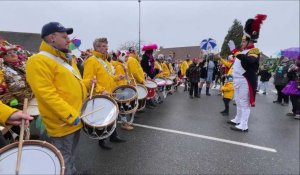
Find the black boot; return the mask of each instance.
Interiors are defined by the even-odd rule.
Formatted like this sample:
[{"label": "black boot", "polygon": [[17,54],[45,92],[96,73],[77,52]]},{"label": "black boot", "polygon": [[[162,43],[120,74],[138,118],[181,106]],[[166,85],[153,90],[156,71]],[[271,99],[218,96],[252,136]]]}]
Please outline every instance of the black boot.
[{"label": "black boot", "polygon": [[201,96],[201,92],[202,88],[199,88],[198,91],[198,95]]},{"label": "black boot", "polygon": [[111,146],[107,144],[105,139],[101,140],[100,139],[98,143],[101,148],[106,150],[110,150],[113,148]]},{"label": "black boot", "polygon": [[209,87],[206,87],[206,94],[207,96],[211,96],[211,94],[209,92]]}]

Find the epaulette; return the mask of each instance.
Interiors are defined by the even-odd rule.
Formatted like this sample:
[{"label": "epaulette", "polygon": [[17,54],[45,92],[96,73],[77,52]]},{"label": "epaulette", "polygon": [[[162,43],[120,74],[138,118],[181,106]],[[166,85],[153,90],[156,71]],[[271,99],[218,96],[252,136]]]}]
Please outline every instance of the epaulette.
[{"label": "epaulette", "polygon": [[260,54],[260,50],[257,48],[253,48],[249,50],[248,55],[248,56],[252,56],[256,58],[258,58],[259,54]]}]

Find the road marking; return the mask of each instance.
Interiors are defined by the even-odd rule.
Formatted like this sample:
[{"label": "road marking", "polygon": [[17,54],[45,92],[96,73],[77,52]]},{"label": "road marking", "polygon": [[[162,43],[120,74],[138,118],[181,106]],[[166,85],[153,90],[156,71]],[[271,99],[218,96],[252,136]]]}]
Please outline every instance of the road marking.
[{"label": "road marking", "polygon": [[277,151],[276,149],[260,146],[246,143],[234,141],[224,139],[213,137],[202,135],[186,132],[169,129],[162,128],[146,125],[139,124],[135,123],[132,124],[135,126],[156,130],[172,133],[174,133],[184,135],[201,138],[204,139],[216,141],[225,143],[229,143],[230,144],[242,146],[251,148],[265,151],[272,152],[276,153]]}]

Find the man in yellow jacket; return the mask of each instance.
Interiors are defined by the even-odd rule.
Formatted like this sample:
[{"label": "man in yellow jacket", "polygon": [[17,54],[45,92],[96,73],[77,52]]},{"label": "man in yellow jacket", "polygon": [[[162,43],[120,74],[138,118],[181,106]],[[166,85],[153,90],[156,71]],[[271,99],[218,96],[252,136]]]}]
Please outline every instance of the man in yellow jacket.
[{"label": "man in yellow jacket", "polygon": [[[26,79],[31,87],[37,101],[39,110],[48,135],[50,138],[51,143],[57,147],[63,155],[65,163],[65,174],[72,174],[76,173],[75,162],[75,151],[77,147],[80,135],[80,130],[82,127],[79,117],[82,104],[87,95],[86,88],[83,82],[75,61],[68,55],[68,45],[70,41],[68,35],[73,33],[73,28],[66,28],[57,22],[51,22],[44,25],[42,29],[41,36],[43,40],[39,48],[40,52],[30,57],[27,62],[26,67]],[[61,126],[66,123],[68,125]]]},{"label": "man in yellow jacket", "polygon": [[144,84],[145,78],[145,76],[142,68],[139,62],[137,55],[135,54],[135,50],[132,49],[134,48],[129,48],[129,57],[127,61],[128,75],[130,79],[131,85],[133,82],[133,77],[137,84]]},{"label": "man in yellow jacket", "polygon": [[[115,70],[111,63],[107,60],[109,55],[108,54],[108,42],[107,38],[97,38],[93,43],[94,50],[92,53],[93,55],[86,60],[84,64],[84,70],[83,77],[85,85],[87,86],[89,90],[91,89],[90,82],[93,77],[96,76],[96,80],[95,91],[98,94],[106,95],[110,95],[112,92],[117,86],[116,81],[120,81],[126,77],[123,75],[116,76],[115,74]],[[126,140],[121,139],[117,134],[117,132],[115,129],[114,131],[110,137],[110,141],[113,142],[123,142]],[[103,140],[99,140],[99,146],[104,149],[112,149],[112,147],[106,144],[106,139],[101,139]]]},{"label": "man in yellow jacket", "polygon": [[187,60],[183,61],[180,68],[182,77],[184,78],[184,84],[185,86],[184,91],[187,91],[187,87],[186,72],[187,68],[188,69],[190,61],[188,60],[190,59],[185,59]]}]

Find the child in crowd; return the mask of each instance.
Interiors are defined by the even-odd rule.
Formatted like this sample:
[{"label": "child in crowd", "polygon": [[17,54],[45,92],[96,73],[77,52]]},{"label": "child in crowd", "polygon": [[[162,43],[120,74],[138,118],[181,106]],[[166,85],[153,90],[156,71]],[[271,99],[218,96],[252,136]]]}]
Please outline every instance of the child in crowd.
[{"label": "child in crowd", "polygon": [[224,85],[221,88],[221,90],[223,94],[223,99],[225,107],[225,109],[220,113],[224,116],[228,116],[229,114],[229,104],[230,102],[233,98],[234,94],[233,77],[230,75],[226,77],[226,81]]}]

